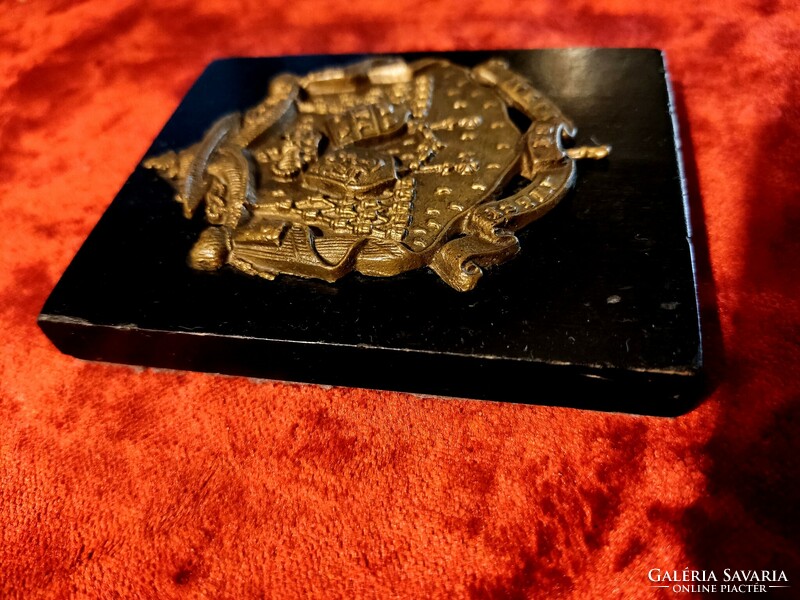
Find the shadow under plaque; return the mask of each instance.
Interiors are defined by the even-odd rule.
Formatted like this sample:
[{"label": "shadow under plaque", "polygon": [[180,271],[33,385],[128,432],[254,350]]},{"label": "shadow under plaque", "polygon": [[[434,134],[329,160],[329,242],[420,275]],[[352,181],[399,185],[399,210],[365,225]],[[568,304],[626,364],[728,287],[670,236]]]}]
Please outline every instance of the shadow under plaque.
[{"label": "shadow under plaque", "polygon": [[[507,263],[488,269],[473,291],[457,293],[427,267],[385,279],[352,273],[333,283],[282,276],[270,282],[226,268],[204,273],[187,267],[187,256],[203,226],[201,219],[186,220],[170,186],[151,170],[138,166],[74,258],[42,309],[38,325],[61,351],[84,359],[316,383],[522,403],[544,404],[657,415],[677,415],[689,409],[701,394],[701,344],[688,213],[669,88],[661,52],[641,48],[399,54],[408,60],[434,55],[468,67],[499,55],[547,96],[579,127],[575,145],[611,144],[608,160],[579,162],[575,189],[549,214],[520,231],[521,252]],[[153,156],[197,142],[219,116],[251,107],[265,97],[269,81],[280,72],[302,74],[324,67],[351,64],[369,55],[226,59],[212,63],[192,88],[146,154]]]}]

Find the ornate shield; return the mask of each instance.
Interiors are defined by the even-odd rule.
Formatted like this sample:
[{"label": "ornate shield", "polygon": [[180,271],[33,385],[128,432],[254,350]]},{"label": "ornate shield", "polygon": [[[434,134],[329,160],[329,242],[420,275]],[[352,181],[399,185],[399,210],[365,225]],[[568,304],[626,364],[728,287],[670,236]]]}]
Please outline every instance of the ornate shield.
[{"label": "ornate shield", "polygon": [[[491,60],[469,70],[440,59],[425,59],[410,63],[393,59],[376,59],[339,69],[329,69],[302,76],[280,75],[271,82],[267,98],[246,113],[227,115],[216,122],[200,142],[188,148],[144,161],[173,184],[188,219],[202,206],[207,225],[191,251],[188,262],[193,268],[211,270],[229,265],[244,272],[270,279],[283,274],[334,281],[353,270],[372,276],[389,276],[428,265],[451,287],[463,291],[473,288],[482,274],[481,268],[506,261],[520,250],[515,231],[545,214],[566,194],[575,176],[574,159],[606,157],[609,147],[565,149],[563,143],[576,132],[558,108],[500,60]],[[509,108],[520,111],[524,132],[509,117]],[[506,197],[500,197],[507,188],[516,190]]]}]

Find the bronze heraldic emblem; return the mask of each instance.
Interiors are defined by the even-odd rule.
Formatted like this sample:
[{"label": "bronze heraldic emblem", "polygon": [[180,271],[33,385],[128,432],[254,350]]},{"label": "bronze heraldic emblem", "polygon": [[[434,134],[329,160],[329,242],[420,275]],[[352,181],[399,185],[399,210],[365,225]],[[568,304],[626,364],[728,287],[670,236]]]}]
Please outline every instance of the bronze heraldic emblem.
[{"label": "bronze heraldic emblem", "polygon": [[[191,249],[189,263],[194,269],[215,270],[227,264],[245,273],[271,279],[281,274],[334,281],[354,270],[366,275],[386,277],[428,265],[455,290],[470,291],[482,275],[482,268],[506,262],[520,250],[515,232],[548,212],[563,198],[575,180],[575,159],[606,157],[609,146],[566,148],[562,144],[575,135],[575,128],[556,106],[501,60],[490,60],[469,70],[441,59],[424,59],[413,62],[384,58],[298,76],[285,74],[272,79],[266,99],[243,114],[235,113],[220,118],[196,145],[144,161],[145,166],[156,170],[173,185],[185,216],[190,219],[202,204],[208,226]],[[508,115],[511,106],[531,121],[523,134]],[[516,190],[506,197],[498,197],[509,187]]]}]

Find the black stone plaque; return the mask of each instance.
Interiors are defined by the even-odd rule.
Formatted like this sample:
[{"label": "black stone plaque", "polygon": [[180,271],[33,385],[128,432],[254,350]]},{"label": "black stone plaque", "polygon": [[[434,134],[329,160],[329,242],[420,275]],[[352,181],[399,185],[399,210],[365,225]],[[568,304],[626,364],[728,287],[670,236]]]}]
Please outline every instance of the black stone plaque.
[{"label": "black stone plaque", "polygon": [[[138,166],[67,269],[38,316],[41,328],[61,351],[85,359],[296,381],[481,399],[675,416],[691,407],[700,392],[701,345],[688,212],[669,87],[661,52],[642,48],[440,53],[436,55],[469,67],[498,54],[548,96],[578,125],[577,145],[611,144],[613,151],[606,161],[580,161],[576,186],[553,212],[519,232],[522,252],[513,260],[487,271],[474,291],[456,292],[426,268],[387,278],[370,278],[354,272],[333,283],[282,276],[271,282],[226,269],[207,274],[187,267],[187,255],[204,224],[183,217],[169,185],[154,172]],[[363,60],[364,54],[220,60],[210,65],[192,88],[147,153],[148,157],[197,142],[215,120],[226,113],[247,109],[265,96],[269,79],[281,72],[301,73]],[[409,60],[431,55],[404,54]]]}]

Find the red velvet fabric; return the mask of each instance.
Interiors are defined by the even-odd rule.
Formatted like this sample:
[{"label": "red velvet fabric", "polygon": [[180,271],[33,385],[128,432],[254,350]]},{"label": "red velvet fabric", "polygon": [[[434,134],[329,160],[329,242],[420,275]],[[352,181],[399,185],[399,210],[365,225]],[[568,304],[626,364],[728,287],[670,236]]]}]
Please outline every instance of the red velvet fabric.
[{"label": "red velvet fabric", "polygon": [[[6,222],[0,239],[3,349],[0,356],[0,593],[3,597],[182,598],[317,597],[644,598],[674,595],[651,587],[649,569],[783,569],[793,588],[775,591],[787,598],[800,593],[798,422],[800,313],[798,141],[800,132],[800,10],[791,0],[636,2],[632,0],[515,2],[466,0],[456,3],[206,0],[86,2],[9,0],[0,2],[0,204]],[[678,94],[699,256],[708,370],[713,389],[697,409],[676,420],[317,387],[87,363],[59,354],[35,326],[36,315],[62,271],[190,85],[210,60],[231,55],[546,47],[555,46],[645,46],[665,49]]]}]

